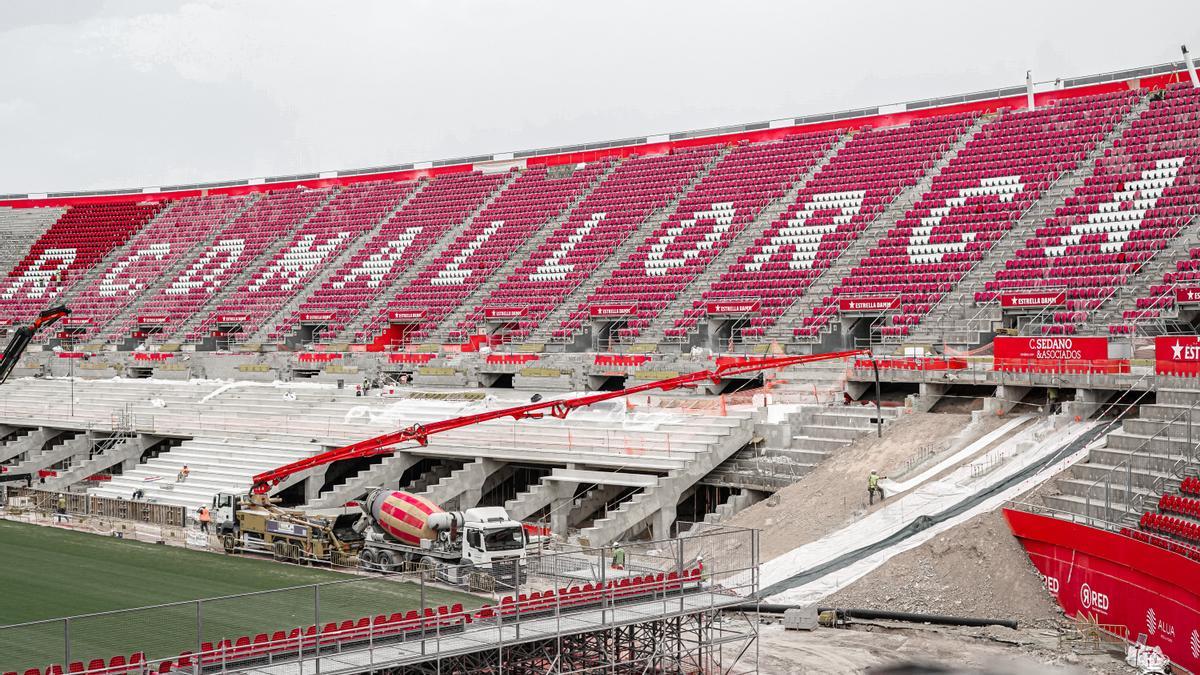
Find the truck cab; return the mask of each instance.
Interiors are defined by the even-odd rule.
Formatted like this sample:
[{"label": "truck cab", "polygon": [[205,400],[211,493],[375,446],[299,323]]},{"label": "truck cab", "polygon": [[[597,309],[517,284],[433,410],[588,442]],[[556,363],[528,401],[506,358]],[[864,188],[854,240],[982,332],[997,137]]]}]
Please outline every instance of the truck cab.
[{"label": "truck cab", "polygon": [[510,519],[506,511],[500,507],[481,507],[466,510],[464,514],[462,558],[478,567],[489,566],[495,561],[521,559],[525,558],[527,541],[524,529],[521,523]]}]

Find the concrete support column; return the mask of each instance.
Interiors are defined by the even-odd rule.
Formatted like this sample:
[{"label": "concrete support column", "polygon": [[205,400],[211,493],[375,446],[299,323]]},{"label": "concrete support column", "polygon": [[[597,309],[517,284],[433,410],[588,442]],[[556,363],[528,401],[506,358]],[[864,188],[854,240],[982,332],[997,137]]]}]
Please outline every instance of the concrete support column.
[{"label": "concrete support column", "polygon": [[1083,419],[1089,418],[1114,396],[1115,392],[1111,391],[1090,389],[1076,389],[1075,400],[1064,402],[1062,413],[1071,418],[1077,416]]},{"label": "concrete support column", "polygon": [[676,520],[677,508],[675,502],[664,506],[656,512],[652,518],[652,538],[656,540],[663,540],[671,537],[671,527]]},{"label": "concrete support column", "polygon": [[984,412],[988,414],[1003,414],[1009,412],[1029,391],[1031,387],[1011,385],[999,385],[993,398],[985,399],[984,404]]},{"label": "concrete support column", "polygon": [[316,500],[319,496],[325,481],[328,465],[313,468],[305,480],[305,502],[310,503]]},{"label": "concrete support column", "polygon": [[949,385],[944,383],[930,382],[921,382],[919,385],[919,394],[914,401],[913,406],[914,410],[918,412],[928,412],[940,399],[949,390]]}]

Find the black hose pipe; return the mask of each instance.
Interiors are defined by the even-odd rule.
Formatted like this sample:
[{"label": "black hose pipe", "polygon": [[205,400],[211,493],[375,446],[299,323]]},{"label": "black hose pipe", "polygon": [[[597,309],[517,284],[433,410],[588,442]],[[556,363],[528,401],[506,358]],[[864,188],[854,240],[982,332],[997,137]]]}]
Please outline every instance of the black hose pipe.
[{"label": "black hose pipe", "polygon": [[[849,609],[818,607],[817,612],[836,611],[840,619],[888,620],[942,625],[979,627],[994,625],[1014,629],[1018,629],[1018,622],[1014,620],[961,617],[853,608]],[[731,608],[744,611],[756,610],[767,613],[782,613],[789,609],[800,608],[795,605],[761,603],[742,603]]]}]

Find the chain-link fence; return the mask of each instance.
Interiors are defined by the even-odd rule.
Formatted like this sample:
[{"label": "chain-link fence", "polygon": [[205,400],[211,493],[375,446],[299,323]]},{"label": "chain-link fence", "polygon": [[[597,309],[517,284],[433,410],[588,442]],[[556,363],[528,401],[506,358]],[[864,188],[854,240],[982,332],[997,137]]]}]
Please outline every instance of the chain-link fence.
[{"label": "chain-link fence", "polygon": [[[43,675],[66,673],[162,672],[166,669],[194,671],[198,659],[206,672],[228,672],[275,662],[307,662],[328,653],[363,652],[356,657],[359,664],[386,666],[437,654],[447,639],[454,639],[453,649],[489,649],[523,631],[576,631],[633,623],[736,604],[755,594],[757,581],[757,531],[718,527],[680,539],[622,544],[622,557],[616,547],[586,548],[568,545],[528,556],[521,575],[503,580],[515,584],[511,591],[484,567],[437,565],[433,568],[385,575],[350,575],[343,581],[92,614],[0,627],[0,672],[23,672],[35,668]],[[179,584],[188,584],[187,570],[180,570]]]}]

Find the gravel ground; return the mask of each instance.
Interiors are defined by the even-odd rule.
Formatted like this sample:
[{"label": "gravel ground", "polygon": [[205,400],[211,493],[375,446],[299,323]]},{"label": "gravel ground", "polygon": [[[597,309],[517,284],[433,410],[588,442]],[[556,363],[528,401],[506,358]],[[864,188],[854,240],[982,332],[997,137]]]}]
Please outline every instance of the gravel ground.
[{"label": "gravel ground", "polygon": [[886,427],[883,438],[867,435],[837,451],[799,481],[781,490],[771,497],[739,513],[728,521],[729,525],[763,530],[760,542],[760,559],[766,561],[819,538],[844,526],[870,512],[866,489],[867,476],[873,468],[885,475],[900,468],[907,459],[929,448],[939,451],[949,446],[970,422],[970,415],[922,413],[910,413]]},{"label": "gravel ground", "polygon": [[1011,534],[1001,512],[993,511],[976,517],[939,535],[926,543],[896,556],[872,572],[826,599],[823,605],[1001,619],[1016,619],[1021,626],[1056,628],[1065,620],[1061,611],[1042,585],[1040,578],[1019,543]]},{"label": "gravel ground", "polygon": [[[831,675],[883,672],[945,672],[1000,675],[1093,674],[1114,675],[1133,672],[1116,654],[1084,649],[1079,653],[1062,644],[1060,631],[1042,629],[966,628],[931,626],[888,622],[857,623],[852,629],[819,629],[815,631],[786,631],[778,624],[761,626],[757,652],[750,652],[732,671],[742,672],[757,660],[758,672],[768,675],[814,674]],[[928,670],[876,670],[901,668],[904,664],[929,666]],[[935,667],[958,669],[952,671],[931,669]]]}]

